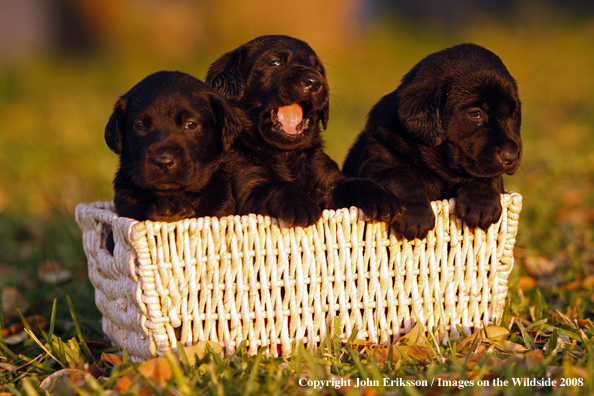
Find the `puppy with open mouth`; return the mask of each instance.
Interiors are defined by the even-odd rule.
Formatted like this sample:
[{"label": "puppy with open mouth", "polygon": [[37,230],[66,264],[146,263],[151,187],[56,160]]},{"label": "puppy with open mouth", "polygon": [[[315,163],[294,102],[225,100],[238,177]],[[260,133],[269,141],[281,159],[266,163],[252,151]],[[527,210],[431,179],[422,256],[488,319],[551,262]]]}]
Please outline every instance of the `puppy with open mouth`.
[{"label": "puppy with open mouth", "polygon": [[308,44],[300,40],[285,36],[274,35],[259,37],[225,54],[211,65],[205,81],[225,96],[242,111],[248,121],[230,150],[227,165],[231,176],[239,214],[256,213],[279,218],[291,225],[307,226],[317,222],[323,209],[335,209],[353,206],[361,208],[370,218],[392,222],[402,211],[402,205],[397,198],[369,180],[346,177],[340,171],[337,165],[323,150],[320,123],[326,128],[329,116],[329,89],[322,63]]}]

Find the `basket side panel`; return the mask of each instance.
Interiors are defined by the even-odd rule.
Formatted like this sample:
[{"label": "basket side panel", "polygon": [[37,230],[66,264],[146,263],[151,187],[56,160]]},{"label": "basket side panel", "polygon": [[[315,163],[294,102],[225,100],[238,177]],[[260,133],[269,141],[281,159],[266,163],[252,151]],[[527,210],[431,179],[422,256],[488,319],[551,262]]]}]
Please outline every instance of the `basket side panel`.
[{"label": "basket side panel", "polygon": [[[136,298],[137,283],[135,274],[132,270],[134,261],[134,250],[127,236],[131,227],[136,221],[119,217],[109,209],[113,209],[113,203],[96,202],[92,204],[79,204],[76,209],[76,219],[83,234],[83,245],[88,263],[88,275],[95,289],[95,300],[98,308],[103,316],[104,332],[118,348],[128,347],[131,354],[140,357],[144,356],[149,351],[146,330],[142,325],[143,315]],[[113,256],[106,248],[106,240],[111,231],[115,247]]]}]

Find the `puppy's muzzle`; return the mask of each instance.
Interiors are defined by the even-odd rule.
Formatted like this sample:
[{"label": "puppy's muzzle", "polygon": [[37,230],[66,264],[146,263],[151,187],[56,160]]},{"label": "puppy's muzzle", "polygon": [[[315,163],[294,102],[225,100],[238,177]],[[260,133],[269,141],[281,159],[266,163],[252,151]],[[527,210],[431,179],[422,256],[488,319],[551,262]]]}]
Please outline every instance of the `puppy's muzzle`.
[{"label": "puppy's muzzle", "polygon": [[507,148],[500,151],[499,155],[502,161],[504,166],[508,167],[514,164],[514,163],[519,157],[519,150],[515,149]]},{"label": "puppy's muzzle", "polygon": [[184,166],[184,149],[176,145],[167,145],[163,146],[158,146],[147,152],[147,164],[155,174],[168,174],[179,173],[180,169]]},{"label": "puppy's muzzle", "polygon": [[175,159],[172,155],[168,154],[160,154],[162,155],[157,155],[153,157],[151,162],[159,169],[162,171],[167,171],[173,169],[177,164]]},{"label": "puppy's muzzle", "polygon": [[304,91],[308,91],[315,94],[316,93],[320,91],[322,84],[320,78],[316,76],[313,74],[306,74],[302,77],[301,82],[302,86],[304,90]]}]

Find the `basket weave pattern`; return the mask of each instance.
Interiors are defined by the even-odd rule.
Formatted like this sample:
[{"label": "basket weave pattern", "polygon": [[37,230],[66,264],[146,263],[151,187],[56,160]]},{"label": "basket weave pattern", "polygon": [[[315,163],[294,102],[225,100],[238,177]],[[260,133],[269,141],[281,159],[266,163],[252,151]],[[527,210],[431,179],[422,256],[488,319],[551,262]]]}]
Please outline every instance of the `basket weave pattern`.
[{"label": "basket weave pattern", "polygon": [[[96,290],[96,303],[103,315],[103,331],[118,347],[127,347],[132,359],[143,360],[177,349],[177,342],[189,347],[200,341],[218,341],[229,354],[244,340],[248,340],[248,352],[255,354],[260,346],[269,346],[269,353],[275,355],[280,344],[283,356],[290,354],[292,341],[300,340],[313,349],[325,344],[327,336],[334,332],[333,323],[338,317],[343,337],[347,337],[357,328],[359,338],[382,344],[392,344],[419,321],[427,331],[435,330],[441,340],[460,337],[459,328],[467,334],[483,325],[498,322],[504,308],[508,276],[513,266],[513,252],[522,198],[517,192],[502,195],[503,214],[499,222],[485,231],[468,229],[454,214],[454,200],[431,202],[437,218],[435,229],[423,240],[405,241],[384,222],[365,221],[364,213],[357,209],[326,210],[318,223],[307,228],[287,227],[276,219],[258,215],[189,219],[170,223],[133,220],[116,216],[111,201],[77,205],[76,218],[83,232],[83,241],[89,267],[89,276]],[[105,240],[110,228],[114,233],[115,248],[113,257],[105,248]]]}]

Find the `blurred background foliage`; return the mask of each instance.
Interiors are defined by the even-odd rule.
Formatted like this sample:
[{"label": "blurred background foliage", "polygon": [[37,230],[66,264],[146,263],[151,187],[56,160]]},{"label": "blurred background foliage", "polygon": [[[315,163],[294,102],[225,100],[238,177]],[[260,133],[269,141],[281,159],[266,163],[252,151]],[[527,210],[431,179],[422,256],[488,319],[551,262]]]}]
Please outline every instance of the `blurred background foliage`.
[{"label": "blurred background foliage", "polygon": [[224,53],[262,34],[286,34],[308,41],[324,62],[331,90],[331,120],[325,134],[327,151],[340,165],[357,134],[362,130],[368,110],[384,95],[394,90],[404,74],[426,55],[458,43],[473,42],[498,53],[519,84],[523,108],[524,161],[516,175],[506,178],[507,188],[524,194],[524,208],[518,240],[519,253],[544,255],[562,265],[577,264],[581,275],[594,272],[594,247],[592,231],[594,216],[594,6],[591,1],[481,0],[302,0],[298,2],[271,0],[235,1],[231,0],[0,0],[0,270],[25,263],[36,265],[47,260],[82,269],[86,266],[73,213],[76,203],[112,199],[111,183],[118,157],[107,148],[102,133],[116,99],[149,73],[161,70],[180,70],[204,79],[208,65]]}]

